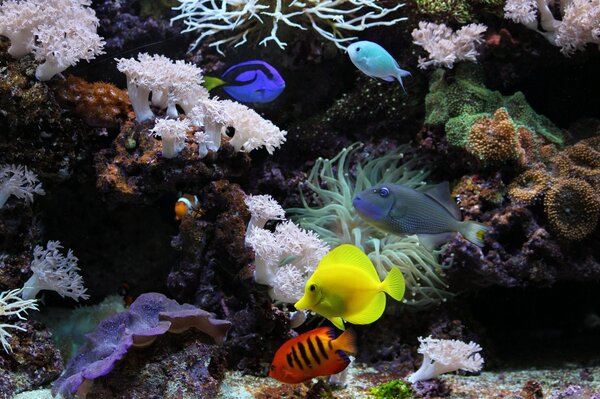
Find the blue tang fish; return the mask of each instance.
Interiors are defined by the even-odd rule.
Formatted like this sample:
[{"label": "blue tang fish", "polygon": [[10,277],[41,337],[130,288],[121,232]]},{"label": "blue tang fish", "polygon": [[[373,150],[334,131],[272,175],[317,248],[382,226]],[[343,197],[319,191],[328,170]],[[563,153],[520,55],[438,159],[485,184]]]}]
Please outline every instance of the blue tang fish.
[{"label": "blue tang fish", "polygon": [[393,57],[383,47],[376,43],[368,41],[360,41],[351,44],[347,50],[350,58],[353,63],[360,71],[369,76],[382,79],[388,81],[398,80],[406,94],[402,78],[412,74],[408,71],[401,69]]},{"label": "blue tang fish", "polygon": [[460,210],[450,196],[448,181],[431,187],[426,191],[422,192],[399,184],[385,183],[370,188],[357,195],[353,200],[353,204],[360,217],[371,225],[384,231],[395,234],[417,235],[421,243],[428,249],[434,249],[450,239],[453,232],[458,232],[466,239],[476,245],[483,247],[483,238],[489,227],[473,221],[462,221]]},{"label": "blue tang fish", "polygon": [[268,103],[274,100],[281,94],[285,87],[285,82],[277,70],[272,66],[264,61],[256,60],[252,60],[234,65],[227,69],[220,78],[204,76],[204,85],[209,91],[217,87],[222,87],[231,97],[240,102]]}]

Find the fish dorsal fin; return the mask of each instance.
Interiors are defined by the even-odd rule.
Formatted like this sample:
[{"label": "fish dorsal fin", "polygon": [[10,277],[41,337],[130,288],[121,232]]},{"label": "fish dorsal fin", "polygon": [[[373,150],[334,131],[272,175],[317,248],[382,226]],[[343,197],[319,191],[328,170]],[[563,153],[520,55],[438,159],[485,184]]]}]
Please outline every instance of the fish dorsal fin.
[{"label": "fish dorsal fin", "polygon": [[450,194],[449,188],[449,184],[447,181],[432,186],[426,191],[423,193],[437,202],[442,206],[454,217],[458,220],[462,220],[462,216],[460,210],[455,202],[452,198]]},{"label": "fish dorsal fin", "polygon": [[341,264],[353,266],[364,271],[371,277],[379,282],[379,277],[373,264],[365,253],[356,246],[349,244],[343,244],[335,248],[322,258],[317,268],[325,269],[338,266]]},{"label": "fish dorsal fin", "polygon": [[345,320],[353,324],[363,325],[372,323],[379,319],[383,313],[385,309],[386,303],[386,298],[385,293],[379,291],[373,298],[361,311],[351,315],[344,316]]}]

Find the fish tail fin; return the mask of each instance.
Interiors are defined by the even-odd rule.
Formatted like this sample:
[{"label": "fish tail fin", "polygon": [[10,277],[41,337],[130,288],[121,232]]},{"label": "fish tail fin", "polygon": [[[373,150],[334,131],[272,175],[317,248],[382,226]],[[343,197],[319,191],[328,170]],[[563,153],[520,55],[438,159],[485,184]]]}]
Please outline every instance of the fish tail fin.
[{"label": "fish tail fin", "polygon": [[472,243],[480,247],[484,247],[484,242],[483,242],[485,235],[491,228],[478,222],[468,221],[464,221],[459,231],[463,236],[466,239]]},{"label": "fish tail fin", "polygon": [[381,289],[389,295],[394,299],[398,301],[402,300],[405,292],[405,281],[402,273],[397,267],[393,267],[384,280],[381,284]]},{"label": "fish tail fin", "polygon": [[203,86],[209,91],[213,90],[215,88],[226,84],[227,82],[219,78],[210,76],[204,76]]},{"label": "fish tail fin", "polygon": [[348,329],[342,333],[339,337],[332,342],[336,350],[341,350],[347,353],[352,354],[356,354],[357,352],[356,339],[356,335],[352,329]]},{"label": "fish tail fin", "polygon": [[398,68],[397,79],[406,95],[407,93],[402,78],[408,76],[412,76],[410,72],[407,71],[400,68]]}]

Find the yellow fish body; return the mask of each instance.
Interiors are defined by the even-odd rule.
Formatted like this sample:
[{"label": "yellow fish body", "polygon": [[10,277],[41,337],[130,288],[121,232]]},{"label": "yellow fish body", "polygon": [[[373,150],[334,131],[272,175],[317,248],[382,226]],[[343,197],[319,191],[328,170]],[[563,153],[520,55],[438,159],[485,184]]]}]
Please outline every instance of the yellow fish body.
[{"label": "yellow fish body", "polygon": [[385,310],[386,300],[385,292],[396,300],[401,301],[405,291],[405,282],[402,274],[395,266],[381,282],[373,264],[364,252],[354,245],[344,244],[337,247],[322,258],[316,270],[306,283],[304,296],[295,305],[296,309],[307,309],[315,312],[330,320],[338,329],[345,330],[343,320],[356,324],[369,324],[379,319]]}]

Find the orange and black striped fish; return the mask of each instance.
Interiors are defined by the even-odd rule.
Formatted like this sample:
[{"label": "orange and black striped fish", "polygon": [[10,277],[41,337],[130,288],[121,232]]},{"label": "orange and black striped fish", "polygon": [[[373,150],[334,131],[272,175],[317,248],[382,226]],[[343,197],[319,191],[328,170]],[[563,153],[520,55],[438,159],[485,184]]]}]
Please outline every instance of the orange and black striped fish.
[{"label": "orange and black striped fish", "polygon": [[189,194],[183,194],[183,196],[176,201],[175,208],[175,219],[178,221],[182,219],[186,215],[190,215],[193,217],[200,217],[203,213],[201,207],[200,209],[199,202],[197,196]]},{"label": "orange and black striped fish", "polygon": [[356,350],[355,337],[352,330],[347,330],[336,339],[334,329],[330,327],[323,327],[309,331],[289,340],[280,347],[275,355],[270,369],[269,376],[285,383],[295,384],[309,380],[315,377],[336,374],[344,370],[351,363],[347,353],[354,354]]}]

